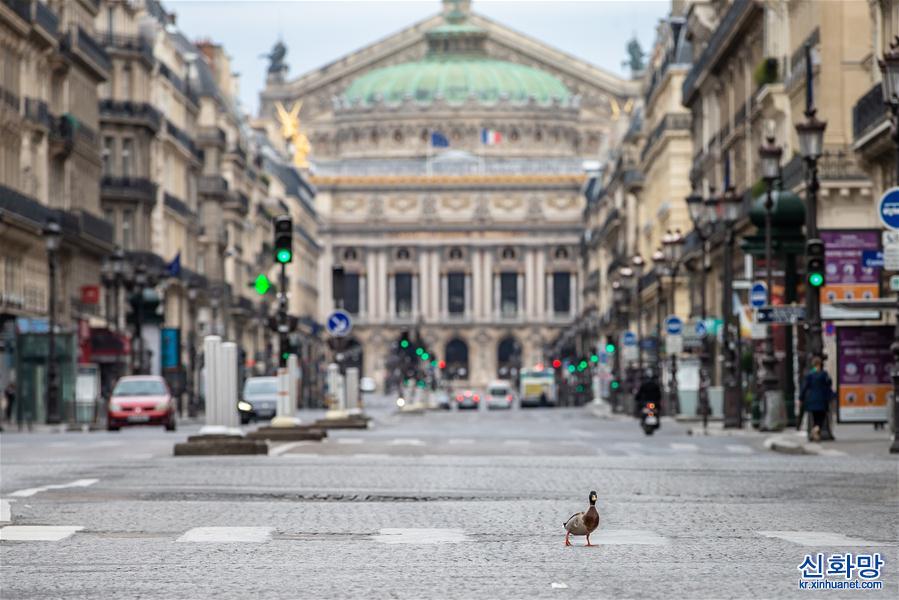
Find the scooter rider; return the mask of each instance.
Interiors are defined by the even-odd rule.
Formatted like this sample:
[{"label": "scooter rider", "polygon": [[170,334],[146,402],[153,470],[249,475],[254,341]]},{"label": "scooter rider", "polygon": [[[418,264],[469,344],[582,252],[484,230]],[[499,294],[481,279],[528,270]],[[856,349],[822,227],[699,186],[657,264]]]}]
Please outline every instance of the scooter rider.
[{"label": "scooter rider", "polygon": [[662,392],[654,372],[652,370],[648,370],[643,381],[639,387],[635,398],[636,404],[640,411],[641,423],[645,420],[650,403],[654,406],[653,412],[658,415],[660,411],[660,404]]}]

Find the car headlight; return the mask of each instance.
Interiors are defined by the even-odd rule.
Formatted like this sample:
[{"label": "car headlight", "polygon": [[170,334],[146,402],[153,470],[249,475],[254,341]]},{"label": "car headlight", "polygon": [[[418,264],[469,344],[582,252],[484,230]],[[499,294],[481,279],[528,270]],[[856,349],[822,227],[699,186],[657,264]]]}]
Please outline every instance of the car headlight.
[{"label": "car headlight", "polygon": [[245,401],[241,401],[239,402],[238,403],[238,409],[241,411],[247,412],[252,411],[253,408],[251,404]]},{"label": "car headlight", "polygon": [[161,402],[156,405],[155,410],[159,411],[163,411],[168,410],[170,405],[168,400]]}]

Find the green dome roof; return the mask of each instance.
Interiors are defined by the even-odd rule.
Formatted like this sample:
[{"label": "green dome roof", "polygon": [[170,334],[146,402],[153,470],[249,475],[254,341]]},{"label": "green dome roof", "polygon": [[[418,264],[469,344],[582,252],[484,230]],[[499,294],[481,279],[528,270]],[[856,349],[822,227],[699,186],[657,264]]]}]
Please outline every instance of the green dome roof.
[{"label": "green dome roof", "polygon": [[504,100],[523,104],[533,98],[537,103],[548,104],[555,100],[565,103],[571,100],[571,93],[557,77],[538,69],[514,63],[492,59],[480,55],[444,54],[430,56],[420,61],[405,63],[374,70],[356,79],[345,92],[344,98],[351,103],[371,104],[381,102],[397,104],[408,98],[423,103],[429,103],[439,98],[451,103],[462,103],[470,98],[488,104]]}]

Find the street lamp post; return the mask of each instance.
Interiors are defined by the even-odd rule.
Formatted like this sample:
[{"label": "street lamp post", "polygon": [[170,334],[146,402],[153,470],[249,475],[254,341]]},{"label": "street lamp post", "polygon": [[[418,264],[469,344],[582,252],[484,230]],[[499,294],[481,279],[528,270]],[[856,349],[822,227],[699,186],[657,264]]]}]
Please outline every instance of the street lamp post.
[{"label": "street lamp post", "polygon": [[[718,218],[717,209],[719,200],[711,187],[709,196],[704,199],[695,192],[686,199],[692,223],[701,243],[700,282],[700,311],[703,324],[707,322],[707,266],[708,242]],[[701,339],[699,401],[698,411],[702,418],[703,429],[707,431],[708,419],[710,411],[709,395],[710,373],[709,366],[710,354],[708,346],[708,331]]]},{"label": "street lamp post", "polygon": [[[626,321],[629,330],[631,318],[637,318],[639,322],[637,295],[638,281],[635,269],[627,265],[619,268],[618,272],[624,293],[626,294],[625,305],[627,308],[628,317]],[[642,378],[640,371],[640,367],[638,364],[636,377],[634,377],[634,371],[632,367],[629,369],[631,376],[628,383],[632,393],[638,388]],[[640,335],[638,332],[638,362],[642,357],[639,349]],[[637,329],[639,333],[640,327],[638,323]]]},{"label": "street lamp post", "polygon": [[61,229],[57,221],[51,220],[45,224],[43,231],[46,245],[49,277],[49,309],[47,384],[47,394],[46,398],[47,412],[47,423],[52,424],[61,423],[61,417],[58,378],[56,355],[56,283],[57,254],[61,241]]},{"label": "street lamp post", "polygon": [[[661,351],[662,321],[664,317],[663,304],[664,289],[663,282],[666,266],[666,258],[662,248],[657,248],[651,258],[653,263],[657,281],[656,308],[656,326],[655,330],[656,344],[656,354],[654,368],[655,375],[661,382],[662,364]],[[662,237],[664,242],[665,236]]]},{"label": "street lamp post", "polygon": [[195,417],[197,413],[196,374],[196,340],[197,318],[197,300],[199,293],[199,289],[193,281],[189,284],[187,292],[189,300],[190,314],[190,327],[188,333],[188,360],[189,364],[188,391],[188,416]]},{"label": "street lamp post", "polygon": [[[670,278],[670,289],[669,310],[671,315],[676,315],[676,280],[679,268],[684,239],[678,228],[675,232],[667,231],[663,239],[663,251],[666,257]],[[669,395],[669,407],[673,414],[677,414],[679,410],[679,393],[677,375],[677,353],[669,350],[669,356],[671,364]]]},{"label": "street lamp post", "polygon": [[742,203],[741,197],[736,194],[732,185],[725,191],[722,201],[726,235],[724,251],[724,290],[722,298],[724,363],[724,428],[742,428],[742,403],[739,373],[739,358],[734,337],[739,338],[739,321],[733,324],[733,258],[735,239],[734,229],[737,221]]},{"label": "street lamp post", "polygon": [[622,323],[625,319],[627,296],[626,291],[620,280],[615,279],[612,283],[612,289],[613,309],[615,314],[618,327],[616,343],[616,350],[613,356],[613,361],[614,381],[618,382],[619,387],[614,389],[614,404],[619,413],[621,410],[621,389],[620,385],[623,378],[622,367],[622,348],[618,347],[620,344]]},{"label": "street lamp post", "polygon": [[[773,193],[774,182],[780,177],[780,161],[783,150],[775,142],[773,131],[766,135],[766,141],[759,149],[763,179],[766,185],[765,212],[765,260],[767,292],[766,305],[772,305],[773,277],[774,270],[772,246],[772,216],[774,204]],[[769,430],[782,428],[782,421],[779,417],[783,408],[782,398],[778,388],[778,378],[775,370],[777,362],[774,346],[773,327],[769,323],[766,328],[765,351],[762,360],[762,371],[759,378],[762,384],[764,399],[765,428]]]},{"label": "street lamp post", "polygon": [[133,280],[136,291],[136,296],[137,302],[135,308],[135,332],[133,345],[135,353],[134,368],[135,374],[143,374],[144,362],[144,342],[142,336],[142,327],[144,296],[144,292],[147,282],[146,266],[139,262],[135,267]]},{"label": "street lamp post", "polygon": [[[891,132],[896,149],[896,184],[899,185],[899,35],[890,43],[890,49],[878,63],[882,74],[882,85],[883,101],[890,108],[892,125]],[[897,295],[897,323],[891,350],[893,357],[893,369],[892,373],[893,391],[891,428],[893,437],[889,453],[899,453],[899,295]]]},{"label": "street lamp post", "polygon": [[644,366],[643,355],[643,323],[641,305],[642,300],[640,291],[640,282],[645,266],[645,259],[638,253],[631,258],[631,263],[633,271],[632,276],[631,292],[633,296],[634,310],[634,316],[637,322],[638,366],[638,374],[637,378],[638,384],[642,383]]}]

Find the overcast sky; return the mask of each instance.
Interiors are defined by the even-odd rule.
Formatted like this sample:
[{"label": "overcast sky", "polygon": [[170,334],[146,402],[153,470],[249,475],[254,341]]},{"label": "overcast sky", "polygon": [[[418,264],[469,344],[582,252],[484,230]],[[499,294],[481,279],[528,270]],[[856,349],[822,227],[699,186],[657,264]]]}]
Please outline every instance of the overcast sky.
[{"label": "overcast sky", "polygon": [[[288,48],[289,79],[314,69],[440,11],[440,0],[163,0],[164,6],[177,14],[177,25],[191,39],[208,38],[223,45],[232,58],[234,70],[241,74],[241,98],[245,109],[254,115],[258,105],[258,94],[264,85],[267,60],[261,57],[281,37]],[[659,0],[472,0],[473,10],[559,49],[618,74],[628,74],[622,63],[626,57],[626,43],[635,33],[645,51],[651,45],[657,21],[667,14],[671,1]]]}]

